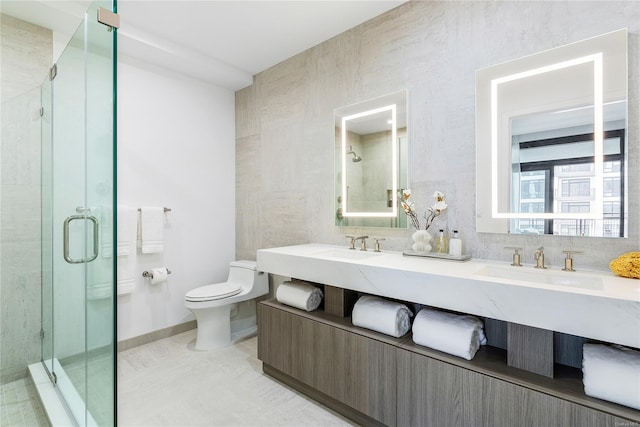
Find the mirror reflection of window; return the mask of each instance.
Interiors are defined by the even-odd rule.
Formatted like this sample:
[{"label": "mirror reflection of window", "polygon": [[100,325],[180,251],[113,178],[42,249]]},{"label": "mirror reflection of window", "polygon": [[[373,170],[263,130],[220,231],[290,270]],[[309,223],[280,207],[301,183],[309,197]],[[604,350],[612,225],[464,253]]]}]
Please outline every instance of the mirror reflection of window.
[{"label": "mirror reflection of window", "polygon": [[568,197],[572,198],[583,197],[589,197],[591,194],[591,178],[577,178],[563,179],[561,178],[562,197]]},{"label": "mirror reflection of window", "polygon": [[620,197],[621,193],[621,180],[619,176],[617,177],[604,177],[604,197]]},{"label": "mirror reflection of window", "polygon": [[[532,139],[520,134],[514,140],[526,140],[515,144],[513,150],[518,152],[513,158],[521,162],[512,166],[515,172],[514,183],[519,182],[519,196],[512,208],[514,212],[527,213],[537,213],[550,212],[578,216],[594,212],[598,206],[595,196],[596,178],[592,134],[579,134],[545,139]],[[623,236],[624,228],[623,196],[624,192],[623,166],[624,162],[624,129],[614,129],[605,132],[602,183],[604,199],[602,203],[603,219],[576,219],[518,220],[512,221],[511,232],[524,233],[571,235],[589,235],[593,233],[609,236]]]},{"label": "mirror reflection of window", "polygon": [[[476,76],[476,203],[476,224],[479,232],[504,233],[544,233],[598,236],[626,237],[628,215],[626,196],[625,133],[627,126],[628,75],[627,70],[627,30],[623,29],[477,70]],[[538,181],[524,173],[540,174]]]},{"label": "mirror reflection of window", "polygon": [[[530,199],[544,199],[545,189],[545,179],[544,172],[526,172],[522,173],[521,186],[521,199],[520,204],[526,203],[531,204]],[[533,212],[535,210],[522,210],[520,211]],[[539,212],[545,212],[543,210]]]}]

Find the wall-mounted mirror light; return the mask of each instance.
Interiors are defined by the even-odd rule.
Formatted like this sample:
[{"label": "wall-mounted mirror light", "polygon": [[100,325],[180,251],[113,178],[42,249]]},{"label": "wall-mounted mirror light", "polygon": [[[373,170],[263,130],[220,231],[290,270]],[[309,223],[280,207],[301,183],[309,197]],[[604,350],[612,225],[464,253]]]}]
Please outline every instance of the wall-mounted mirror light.
[{"label": "wall-mounted mirror light", "polygon": [[476,75],[477,228],[479,232],[505,232],[509,233],[625,237],[627,228],[625,140],[627,112],[627,30],[621,30],[479,70]]},{"label": "wall-mounted mirror light", "polygon": [[336,225],[343,226],[388,227],[406,227],[406,219],[399,215],[398,200],[399,189],[407,187],[407,112],[406,101],[406,90],[344,107],[335,110],[336,141]]}]

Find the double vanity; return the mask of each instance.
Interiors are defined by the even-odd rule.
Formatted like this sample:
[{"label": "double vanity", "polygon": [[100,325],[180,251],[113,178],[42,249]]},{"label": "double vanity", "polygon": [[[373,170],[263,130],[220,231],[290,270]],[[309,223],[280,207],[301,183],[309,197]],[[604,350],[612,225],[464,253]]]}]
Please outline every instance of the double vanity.
[{"label": "double vanity", "polygon": [[[258,250],[258,268],[268,273],[312,282],[325,288],[324,308],[308,313],[270,300],[258,304],[259,354],[265,372],[362,424],[407,425],[507,425],[515,419],[535,425],[629,425],[640,422],[640,411],[586,396],[583,391],[580,368],[562,365],[554,356],[554,338],[558,334],[640,348],[640,282],[604,272],[587,271],[569,272],[558,269],[538,270],[530,266],[514,267],[507,263],[476,260],[461,262],[405,256],[393,251],[365,252],[321,243]],[[479,316],[484,319],[490,345],[483,347],[471,362],[414,344],[409,334],[403,338],[395,338],[352,326],[349,313],[356,299],[365,293],[405,302],[410,306],[418,304]],[[506,348],[493,347],[499,328],[489,328],[491,324],[506,325]],[[577,345],[569,354],[581,350]]]},{"label": "double vanity", "polygon": [[537,270],[531,266],[513,267],[508,263],[473,260],[461,262],[403,256],[400,252],[385,251],[380,252],[353,250],[336,246],[316,244],[258,250],[259,269],[267,272],[333,286],[348,290],[447,309],[592,339],[640,348],[640,281],[618,277],[610,273],[590,271],[565,272],[559,269]]},{"label": "double vanity", "polygon": [[[640,410],[585,396],[582,369],[583,343],[590,341],[640,348],[640,281],[622,278],[607,272],[537,268],[482,260],[456,260],[405,256],[401,252],[357,250],[353,240],[350,248],[313,244],[258,250],[258,269],[271,274],[273,287],[280,276],[310,281],[324,290],[324,306],[310,313],[271,300],[258,303],[258,353],[264,372],[363,425],[416,426],[640,426]],[[637,220],[629,206],[627,132],[627,29],[623,29],[485,68],[476,72],[476,232],[558,236],[627,238]],[[407,93],[402,91],[335,109],[335,223],[343,235],[376,227],[407,229],[407,217],[397,200],[411,185],[410,166],[424,167],[411,153]],[[488,343],[469,361],[412,343],[411,332],[399,339],[353,326],[350,316],[355,301],[364,294],[400,301],[415,309],[423,305],[482,318]],[[535,252],[539,267],[545,267],[541,248]],[[451,229],[456,226],[441,219],[440,227]],[[564,267],[573,270],[569,254]],[[513,264],[520,264],[517,250]],[[445,161],[436,155],[431,162]]]}]

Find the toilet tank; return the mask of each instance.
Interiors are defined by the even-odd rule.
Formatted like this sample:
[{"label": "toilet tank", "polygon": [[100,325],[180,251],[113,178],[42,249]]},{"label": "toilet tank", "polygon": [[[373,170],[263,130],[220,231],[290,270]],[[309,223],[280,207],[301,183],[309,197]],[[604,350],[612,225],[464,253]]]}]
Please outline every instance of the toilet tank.
[{"label": "toilet tank", "polygon": [[267,274],[258,271],[256,261],[239,260],[230,263],[229,274],[227,281],[239,284],[243,290],[243,291],[248,290],[256,296],[263,295],[268,293],[268,279]]}]

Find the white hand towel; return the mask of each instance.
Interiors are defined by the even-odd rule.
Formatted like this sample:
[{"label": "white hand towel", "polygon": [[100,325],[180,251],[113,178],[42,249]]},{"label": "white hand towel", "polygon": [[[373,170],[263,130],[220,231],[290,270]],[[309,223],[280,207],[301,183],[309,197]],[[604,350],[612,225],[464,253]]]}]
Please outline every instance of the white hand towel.
[{"label": "white hand towel", "polygon": [[[132,293],[135,289],[136,285],[136,280],[133,276],[125,279],[118,279],[117,283],[117,287],[116,291],[118,296]],[[120,260],[118,260],[118,264],[120,264]],[[119,272],[121,270],[119,267]],[[117,274],[120,276],[120,273]]]},{"label": "white hand towel", "polygon": [[486,344],[482,321],[474,316],[456,314],[424,308],[416,315],[412,330],[415,343],[470,360],[474,357],[480,346]]},{"label": "white hand towel", "polygon": [[[136,282],[135,276],[136,258],[136,233],[137,211],[133,208],[118,204],[117,215],[118,221],[117,246],[117,264],[118,268],[116,285],[118,295],[133,292]],[[113,291],[113,233],[112,208],[108,206],[102,206],[99,213],[94,211],[94,215],[99,216],[102,257],[89,264],[89,269],[91,280],[87,287],[88,299],[95,300],[112,297]]]},{"label": "white hand towel", "polygon": [[136,275],[137,263],[136,238],[137,234],[138,213],[136,208],[123,205],[118,205],[118,223],[117,227],[118,231],[117,244],[117,285],[116,289],[117,295],[122,295],[130,293],[134,291],[137,283]]},{"label": "white hand towel", "polygon": [[640,410],[640,351],[634,350],[616,345],[588,344],[583,345],[583,379],[585,394]]},{"label": "white hand towel", "polygon": [[284,281],[277,289],[276,294],[276,298],[279,302],[307,311],[312,311],[318,308],[323,298],[323,294],[321,289],[303,281]]},{"label": "white hand towel", "polygon": [[141,207],[140,224],[140,231],[141,249],[142,253],[158,253],[163,251],[164,241],[164,209],[161,207]]},{"label": "white hand towel", "polygon": [[111,258],[113,255],[113,222],[112,218],[113,216],[112,207],[107,205],[108,206],[101,206],[100,208],[92,210],[92,214],[99,219],[101,249],[100,253],[103,258]]},{"label": "white hand towel", "polygon": [[113,258],[99,258],[87,264],[87,267],[90,279],[87,285],[87,296],[89,300],[97,300],[111,297],[113,290]]},{"label": "white hand towel", "polygon": [[136,279],[137,255],[135,248],[135,239],[130,242],[131,245],[129,255],[117,257],[117,285],[116,289],[117,295],[122,295],[130,293],[134,291],[136,284]]},{"label": "white hand towel", "polygon": [[136,229],[137,211],[135,208],[125,205],[118,205],[117,210],[117,256],[125,256],[135,251],[135,245],[132,245],[136,238]]},{"label": "white hand towel", "polygon": [[354,307],[352,313],[352,323],[356,326],[362,327],[396,337],[404,336],[411,328],[410,319],[413,315],[406,305],[399,303],[385,300],[381,298],[369,295],[359,298]]}]

